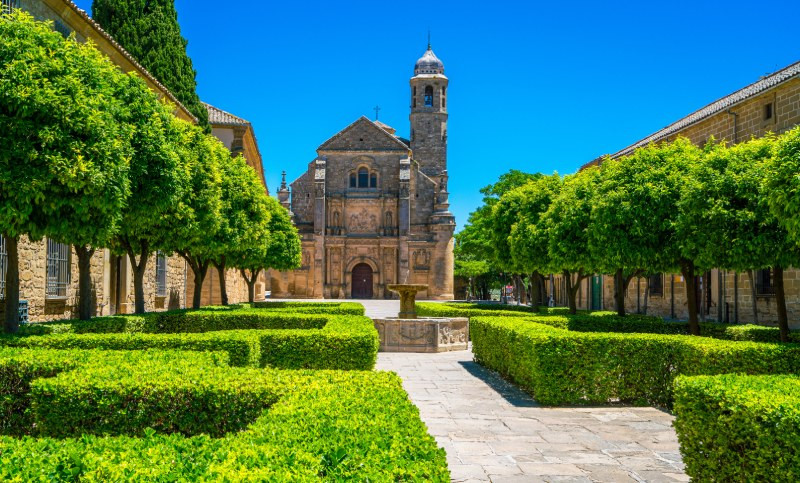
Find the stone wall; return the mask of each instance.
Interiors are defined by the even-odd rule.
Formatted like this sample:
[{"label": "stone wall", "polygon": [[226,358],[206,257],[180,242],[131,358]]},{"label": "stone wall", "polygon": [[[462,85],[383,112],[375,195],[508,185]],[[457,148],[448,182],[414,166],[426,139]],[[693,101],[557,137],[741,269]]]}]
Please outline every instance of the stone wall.
[{"label": "stone wall", "polygon": [[[47,244],[45,240],[31,242],[27,237],[21,237],[18,245],[20,264],[20,299],[28,302],[30,322],[38,322],[73,318],[77,317],[78,288],[79,276],[76,253],[70,246],[70,260],[69,279],[65,297],[46,297],[47,271]],[[127,257],[116,257],[105,249],[98,249],[93,255],[91,263],[91,276],[95,315],[108,315],[116,313],[132,313],[134,309],[134,295],[133,272]],[[156,257],[154,253],[147,262],[144,280],[145,304],[147,311],[154,311],[179,308],[184,307],[185,267],[183,260],[176,256],[167,258],[167,296],[161,297],[156,296]],[[116,299],[118,295],[120,299],[120,304]]]}]

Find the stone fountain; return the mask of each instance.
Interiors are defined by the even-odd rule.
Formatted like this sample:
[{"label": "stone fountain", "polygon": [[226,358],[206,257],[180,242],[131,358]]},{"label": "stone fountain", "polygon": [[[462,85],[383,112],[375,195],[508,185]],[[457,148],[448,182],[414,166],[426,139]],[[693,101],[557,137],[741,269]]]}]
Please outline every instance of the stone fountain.
[{"label": "stone fountain", "polygon": [[417,284],[395,284],[386,286],[390,290],[400,294],[401,307],[398,316],[378,319],[374,319],[375,326],[379,333],[380,343],[380,351],[389,352],[442,352],[458,350],[466,350],[468,346],[468,318],[417,317],[415,305],[416,293],[429,289],[427,285]]}]

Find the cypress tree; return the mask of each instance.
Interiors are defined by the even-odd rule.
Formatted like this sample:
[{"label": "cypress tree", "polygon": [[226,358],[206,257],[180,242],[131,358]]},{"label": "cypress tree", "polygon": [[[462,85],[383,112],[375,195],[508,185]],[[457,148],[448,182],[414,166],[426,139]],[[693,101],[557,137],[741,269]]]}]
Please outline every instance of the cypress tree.
[{"label": "cypress tree", "polygon": [[177,99],[199,120],[199,124],[206,132],[210,132],[207,110],[200,101],[196,91],[196,72],[186,51],[187,41],[182,37],[173,0],[93,0],[92,10],[94,19],[148,71],[174,94]]}]

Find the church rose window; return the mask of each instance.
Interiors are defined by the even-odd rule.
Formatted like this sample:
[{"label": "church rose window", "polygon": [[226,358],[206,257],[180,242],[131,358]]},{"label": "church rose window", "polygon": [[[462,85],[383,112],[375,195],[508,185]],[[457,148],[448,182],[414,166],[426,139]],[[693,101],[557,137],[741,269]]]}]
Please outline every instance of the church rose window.
[{"label": "church rose window", "polygon": [[424,101],[424,105],[427,107],[433,107],[433,90],[432,86],[426,86],[425,88]]},{"label": "church rose window", "polygon": [[361,168],[358,172],[358,187],[361,188],[366,188],[368,187],[369,179],[369,173],[367,169],[365,168]]}]

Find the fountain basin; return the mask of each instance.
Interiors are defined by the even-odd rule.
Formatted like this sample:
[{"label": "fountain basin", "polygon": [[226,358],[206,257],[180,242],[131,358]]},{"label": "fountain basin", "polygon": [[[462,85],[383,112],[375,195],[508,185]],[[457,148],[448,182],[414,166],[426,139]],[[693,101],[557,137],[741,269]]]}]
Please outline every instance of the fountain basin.
[{"label": "fountain basin", "polygon": [[387,317],[389,318],[374,319],[374,324],[379,333],[380,344],[379,351],[384,352],[444,352],[468,349],[468,318],[449,318],[427,317],[411,319]]}]

